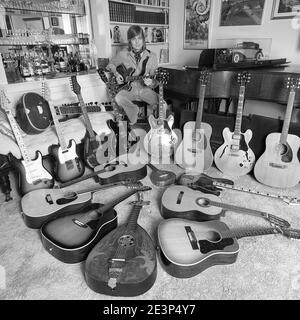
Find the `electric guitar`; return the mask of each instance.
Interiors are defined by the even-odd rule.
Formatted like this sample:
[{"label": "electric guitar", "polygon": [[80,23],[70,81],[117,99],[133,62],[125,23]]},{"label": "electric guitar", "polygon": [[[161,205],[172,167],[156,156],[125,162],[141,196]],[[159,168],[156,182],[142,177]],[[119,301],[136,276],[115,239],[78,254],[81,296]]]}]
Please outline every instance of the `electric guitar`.
[{"label": "electric guitar", "polygon": [[59,216],[44,223],[40,230],[42,243],[45,249],[52,255],[59,260],[66,263],[77,263],[86,259],[91,250],[99,241],[105,235],[117,227],[117,212],[113,209],[116,205],[137,192],[148,190],[151,188],[147,187],[143,187],[139,184],[136,184],[135,188],[118,197],[118,198],[103,205],[96,203],[91,204],[85,212],[81,210],[73,211]]},{"label": "electric guitar", "polygon": [[143,200],[139,192],[139,200],[131,203],[133,207],[132,211],[126,224],[119,227],[108,234],[98,242],[88,255],[85,266],[85,279],[89,287],[94,291],[103,294],[114,296],[135,296],[140,295],[149,290],[153,285],[156,279],[157,273],[157,263],[155,247],[153,241],[146,231],[137,223],[138,217],[143,206],[151,203]]},{"label": "electric guitar", "polygon": [[245,89],[246,85],[250,80],[250,76],[248,72],[238,73],[238,83],[240,84],[238,104],[234,132],[231,132],[229,128],[224,128],[223,133],[224,142],[216,151],[214,155],[214,160],[218,169],[227,175],[236,177],[245,175],[251,171],[255,162],[255,154],[249,146],[249,142],[252,137],[252,131],[249,129],[242,133],[241,130],[242,117],[244,102]]},{"label": "electric guitar", "polygon": [[59,143],[59,145],[51,145],[49,149],[55,160],[55,168],[54,172],[57,180],[61,182],[66,182],[79,177],[83,175],[85,169],[82,161],[77,154],[76,149],[76,142],[72,138],[67,146],[62,129],[58,119],[54,111],[54,107],[50,95],[48,84],[43,81],[42,83],[43,89],[45,93],[49,106],[53,121],[57,135]]},{"label": "electric guitar", "polygon": [[161,221],[158,227],[159,259],[164,270],[169,274],[178,278],[190,278],[200,273],[206,269],[214,265],[231,264],[236,261],[239,250],[237,239],[245,237],[274,234],[280,234],[286,237],[294,239],[300,239],[300,230],[287,228],[281,228],[277,226],[266,228],[260,228],[256,227],[232,230],[224,223],[218,220],[214,221],[201,222],[191,221],[183,219],[170,219]]},{"label": "electric guitar", "polygon": [[81,94],[81,88],[77,81],[76,75],[71,75],[71,85],[73,92],[77,95],[82,112],[86,127],[87,131],[83,141],[84,149],[84,158],[88,165],[92,168],[109,160],[110,159],[115,157],[115,147],[112,146],[113,136],[114,136],[113,132],[103,138],[98,135],[96,135],[93,129],[87,112],[86,107]]},{"label": "electric guitar", "polygon": [[40,151],[36,151],[37,155],[35,161],[30,158],[18,125],[12,113],[9,105],[10,103],[3,89],[1,92],[1,104],[3,108],[11,127],[20,150],[23,160],[19,160],[11,154],[8,155],[9,159],[12,163],[13,167],[15,167],[17,171],[18,175],[18,188],[22,196],[33,190],[44,188],[52,188],[54,184],[54,180],[51,174],[46,169],[43,165],[42,159],[42,155]]},{"label": "electric guitar", "polygon": [[102,186],[91,187],[80,191],[72,191],[61,189],[55,189],[49,190],[45,189],[35,190],[30,192],[23,196],[21,200],[22,216],[27,227],[34,229],[39,229],[47,220],[52,219],[60,215],[77,211],[83,211],[87,208],[90,208],[93,198],[93,194],[101,190],[124,185],[129,188],[133,188],[134,184],[127,180],[124,180]]},{"label": "electric guitar", "polygon": [[146,151],[151,157],[151,162],[155,162],[165,164],[169,164],[173,155],[175,146],[178,140],[176,133],[172,129],[174,119],[173,115],[169,115],[169,117],[165,120],[165,103],[163,99],[163,87],[166,83],[168,79],[168,73],[161,71],[160,70],[158,79],[159,83],[159,114],[157,119],[152,115],[149,116],[148,119],[150,127],[150,131],[145,135],[144,140],[144,147]]},{"label": "electric guitar", "polygon": [[225,211],[229,211],[261,217],[271,223],[286,228],[291,226],[286,220],[271,214],[261,211],[233,205],[225,203],[217,196],[212,194],[205,194],[199,191],[193,190],[185,186],[174,185],[167,188],[163,194],[161,201],[161,213],[162,217],[167,219],[172,218],[180,218],[198,221],[205,221],[218,219],[225,214]]},{"label": "electric guitar", "polygon": [[255,179],[262,183],[269,186],[281,188],[287,188],[292,187],[298,184],[300,180],[300,164],[297,155],[300,145],[300,139],[297,135],[288,134],[294,102],[296,90],[299,88],[300,83],[300,79],[291,78],[289,77],[287,81],[287,86],[290,90],[282,131],[281,133],[270,133],[266,139],[266,147],[265,151],[257,161],[254,170]]},{"label": "electric guitar", "polygon": [[209,169],[213,162],[213,155],[210,144],[210,139],[212,132],[211,126],[207,123],[202,122],[203,108],[204,104],[205,92],[209,74],[208,71],[201,71],[200,78],[200,87],[198,107],[196,121],[190,121],[184,124],[183,131],[183,139],[182,141],[176,150],[174,159],[176,164],[177,164],[184,169],[200,173]]}]

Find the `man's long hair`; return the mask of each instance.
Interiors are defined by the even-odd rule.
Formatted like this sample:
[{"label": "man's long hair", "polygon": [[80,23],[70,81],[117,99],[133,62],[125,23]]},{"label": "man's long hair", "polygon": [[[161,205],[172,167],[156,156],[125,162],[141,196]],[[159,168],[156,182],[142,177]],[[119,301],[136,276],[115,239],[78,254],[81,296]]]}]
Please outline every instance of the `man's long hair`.
[{"label": "man's long hair", "polygon": [[143,28],[137,25],[133,25],[131,26],[130,26],[127,32],[128,45],[128,49],[130,52],[133,48],[130,40],[137,36],[137,35],[141,35],[143,40],[143,46],[141,51],[145,50],[146,47],[145,42],[145,37],[144,33]]}]

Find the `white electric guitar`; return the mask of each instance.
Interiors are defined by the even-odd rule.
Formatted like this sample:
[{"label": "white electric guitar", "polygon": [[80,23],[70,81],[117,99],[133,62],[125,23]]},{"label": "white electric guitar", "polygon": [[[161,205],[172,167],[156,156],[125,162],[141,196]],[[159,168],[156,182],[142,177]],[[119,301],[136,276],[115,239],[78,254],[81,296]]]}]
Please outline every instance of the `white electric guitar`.
[{"label": "white electric guitar", "polygon": [[18,125],[12,113],[10,106],[9,107],[10,102],[6,95],[5,91],[3,89],[1,92],[1,105],[2,105],[15,137],[17,143],[19,147],[23,160],[19,160],[11,154],[9,154],[9,158],[13,165],[16,169],[18,173],[18,184],[21,195],[23,195],[33,190],[44,188],[52,188],[54,184],[54,180],[52,176],[46,169],[43,165],[42,160],[42,155],[40,151],[36,151],[37,156],[35,160],[31,160],[29,156],[22,136]]},{"label": "white electric guitar", "polygon": [[74,139],[70,140],[68,146],[66,143],[63,132],[62,127],[59,121],[50,95],[50,91],[49,87],[47,83],[43,82],[42,84],[51,113],[57,136],[58,137],[59,145],[50,145],[50,153],[54,156],[55,162],[55,173],[56,179],[62,182],[66,182],[79,177],[83,174],[85,169],[82,161],[77,154],[76,147],[76,143]]},{"label": "white electric guitar", "polygon": [[215,151],[214,160],[216,165],[219,170],[228,175],[236,177],[245,175],[251,171],[255,162],[255,154],[249,146],[249,142],[252,137],[252,131],[249,129],[242,133],[241,129],[244,100],[246,83],[250,82],[250,76],[248,72],[238,73],[238,83],[240,84],[238,104],[235,125],[234,132],[231,132],[229,128],[224,128],[223,133],[224,143]]},{"label": "white electric guitar", "polygon": [[171,163],[171,158],[173,155],[175,146],[178,140],[176,133],[172,129],[174,121],[174,116],[170,114],[166,120],[165,115],[165,103],[163,97],[163,87],[166,83],[168,79],[168,74],[160,70],[156,78],[159,82],[159,114],[157,119],[151,114],[148,119],[150,127],[150,131],[145,135],[144,142],[144,147],[146,151],[151,157],[151,163],[156,163],[167,164]]},{"label": "white electric guitar", "polygon": [[202,122],[203,108],[204,104],[205,90],[207,83],[209,74],[208,71],[202,71],[199,78],[200,84],[199,100],[196,121],[190,121],[185,123],[183,129],[183,139],[182,141],[176,150],[175,155],[175,163],[184,169],[188,171],[193,171],[199,173],[209,169],[213,162],[213,156],[210,144],[210,139],[212,132],[211,126],[207,123]]}]

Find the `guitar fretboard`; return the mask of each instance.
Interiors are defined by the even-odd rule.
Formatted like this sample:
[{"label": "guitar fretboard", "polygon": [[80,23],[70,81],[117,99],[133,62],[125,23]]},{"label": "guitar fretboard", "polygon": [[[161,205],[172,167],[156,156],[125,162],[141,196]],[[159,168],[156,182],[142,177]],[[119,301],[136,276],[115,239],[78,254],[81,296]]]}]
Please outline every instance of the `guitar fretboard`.
[{"label": "guitar fretboard", "polygon": [[163,85],[161,82],[159,85],[159,110],[158,119],[162,121],[164,120],[162,119],[166,118],[164,116],[164,104],[163,95],[164,97],[163,89]]},{"label": "guitar fretboard", "polygon": [[198,107],[196,119],[195,130],[197,130],[201,129],[201,125],[203,114],[203,110],[205,94],[206,85],[202,84],[201,83],[200,88],[198,103]]},{"label": "guitar fretboard", "polygon": [[241,130],[242,118],[244,101],[245,91],[245,86],[243,85],[241,85],[239,91],[239,95],[237,111],[235,125],[234,133],[235,135],[239,135],[241,134]]},{"label": "guitar fretboard", "polygon": [[253,229],[235,230],[231,230],[222,232],[222,237],[225,238],[238,238],[256,236],[275,234],[277,234],[280,232],[275,228],[271,228],[273,227],[269,228],[261,228]]},{"label": "guitar fretboard", "polygon": [[289,96],[286,110],[285,115],[282,131],[280,138],[280,143],[285,144],[286,144],[287,140],[288,133],[291,119],[293,108],[295,97],[295,90],[292,88],[289,94]]}]

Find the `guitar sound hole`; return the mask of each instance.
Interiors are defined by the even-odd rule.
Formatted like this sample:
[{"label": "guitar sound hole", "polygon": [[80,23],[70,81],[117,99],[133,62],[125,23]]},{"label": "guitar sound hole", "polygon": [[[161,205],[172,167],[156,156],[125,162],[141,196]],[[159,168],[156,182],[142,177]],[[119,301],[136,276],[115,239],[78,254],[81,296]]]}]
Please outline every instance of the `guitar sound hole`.
[{"label": "guitar sound hole", "polygon": [[120,237],[118,241],[121,246],[125,247],[129,247],[133,245],[134,243],[134,237],[130,235],[125,235],[121,237]]},{"label": "guitar sound hole", "polygon": [[197,204],[202,207],[208,207],[210,205],[210,201],[206,198],[198,198],[196,201]]},{"label": "guitar sound hole", "polygon": [[286,153],[288,149],[286,145],[284,144],[278,144],[276,148],[280,155],[284,155]]},{"label": "guitar sound hole", "polygon": [[116,170],[116,165],[110,165],[106,167],[105,166],[105,171],[108,172],[110,172]]}]

